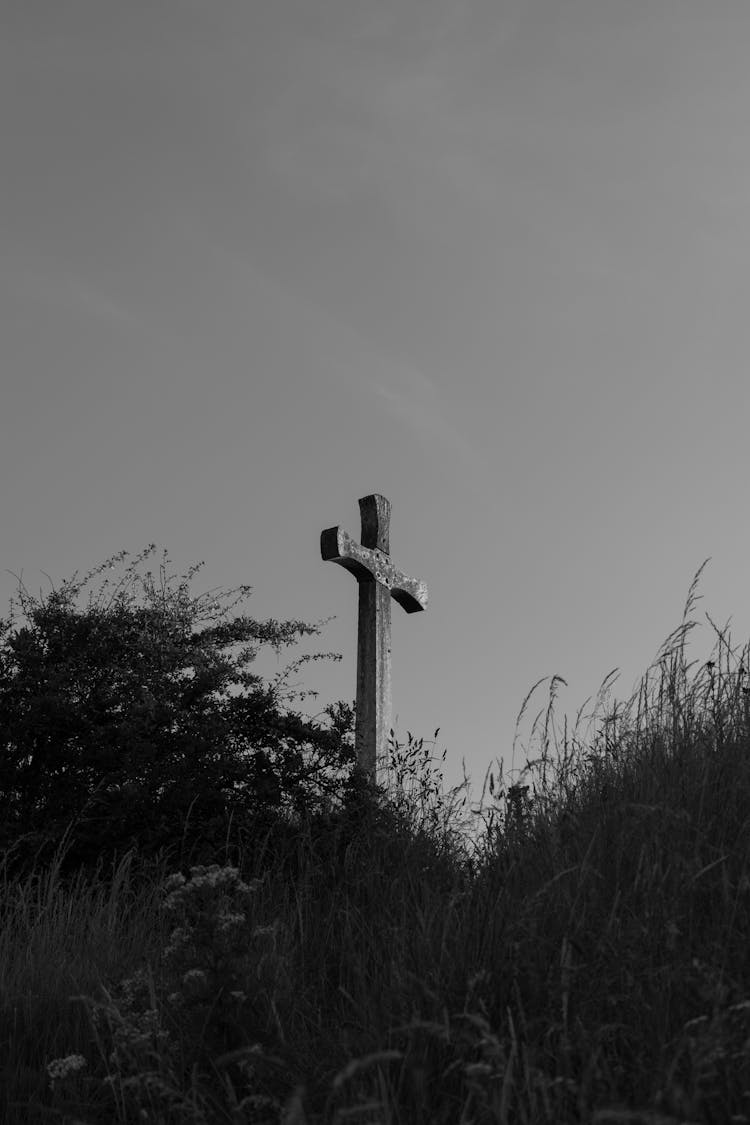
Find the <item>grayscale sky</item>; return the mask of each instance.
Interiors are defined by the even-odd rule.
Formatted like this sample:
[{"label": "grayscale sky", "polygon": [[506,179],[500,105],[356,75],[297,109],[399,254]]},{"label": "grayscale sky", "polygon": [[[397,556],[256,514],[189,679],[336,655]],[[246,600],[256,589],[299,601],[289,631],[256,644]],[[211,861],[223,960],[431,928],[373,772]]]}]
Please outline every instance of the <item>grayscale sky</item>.
[{"label": "grayscale sky", "polygon": [[[319,533],[337,522],[359,538],[358,497],[380,491],[393,502],[391,549],[397,566],[428,583],[431,603],[423,615],[393,610],[394,709],[399,735],[438,736],[449,784],[460,779],[462,757],[477,786],[493,758],[510,765],[516,714],[530,685],[553,672],[568,680],[557,706],[572,717],[612,668],[622,669],[614,694],[625,699],[680,616],[693,574],[709,555],[700,604],[742,644],[750,632],[748,496],[750,187],[750,5],[744,0],[60,0],[0,0],[0,481],[0,600],[6,608],[20,572],[32,593],[90,568],[121,548],[167,547],[177,574],[205,558],[193,591],[250,583],[252,616],[317,620],[335,614],[316,647],[344,653],[342,664],[310,667],[303,684],[322,693],[309,709],[354,696],[356,583],[319,555]],[[692,645],[696,658],[712,646],[708,624]]]}]

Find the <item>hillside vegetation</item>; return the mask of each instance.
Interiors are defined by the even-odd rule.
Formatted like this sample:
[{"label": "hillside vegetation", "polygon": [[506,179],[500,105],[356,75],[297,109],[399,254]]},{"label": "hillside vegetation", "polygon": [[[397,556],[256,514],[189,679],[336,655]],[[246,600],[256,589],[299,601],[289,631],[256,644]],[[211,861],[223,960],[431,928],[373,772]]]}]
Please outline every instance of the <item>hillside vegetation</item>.
[{"label": "hillside vegetation", "polygon": [[[391,744],[386,787],[369,788],[351,767],[351,714],[339,703],[325,732],[282,713],[278,696],[250,680],[244,685],[255,704],[221,710],[216,693],[186,698],[185,678],[174,674],[151,684],[156,704],[175,703],[156,731],[114,697],[117,684],[130,702],[138,699],[127,653],[119,652],[120,678],[100,683],[95,722],[79,695],[65,712],[61,676],[54,683],[67,741],[43,740],[27,706],[23,728],[11,722],[25,699],[7,630],[2,693],[5,821],[16,835],[6,840],[0,909],[0,1120],[7,1122],[152,1122],[416,1125],[506,1125],[739,1123],[750,1121],[750,740],[748,649],[733,650],[727,631],[717,630],[714,658],[698,668],[685,663],[699,572],[690,590],[683,622],[667,641],[630,702],[604,710],[605,680],[585,740],[554,722],[555,678],[532,734],[535,755],[512,786],[495,770],[472,814],[467,787],[443,794],[438,760],[421,739]],[[37,754],[61,750],[55,841],[43,830],[55,808],[52,790],[42,819],[38,795],[23,785],[33,736]],[[26,650],[42,630],[86,620],[61,599],[25,635]],[[162,833],[140,838],[136,813],[148,793],[159,796]],[[109,817],[119,849],[92,867],[95,826],[102,844]],[[50,644],[36,647],[37,666],[51,684]],[[254,717],[252,740],[238,751],[239,722]],[[98,785],[103,800],[94,825],[85,802]],[[83,713],[90,727],[76,729],[70,715]],[[118,734],[118,756],[101,742]],[[104,774],[116,764],[121,771],[114,786]],[[32,832],[35,855],[23,843],[24,829]],[[192,725],[174,716],[191,708]]]}]

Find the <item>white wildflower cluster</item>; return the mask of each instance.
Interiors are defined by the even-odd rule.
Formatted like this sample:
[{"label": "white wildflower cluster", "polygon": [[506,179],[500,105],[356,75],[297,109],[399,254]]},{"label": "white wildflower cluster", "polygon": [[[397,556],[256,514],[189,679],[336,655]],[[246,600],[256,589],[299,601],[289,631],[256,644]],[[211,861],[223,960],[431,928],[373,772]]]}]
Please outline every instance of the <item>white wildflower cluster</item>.
[{"label": "white wildflower cluster", "polygon": [[215,972],[233,974],[238,962],[246,959],[252,932],[251,918],[254,894],[260,882],[246,883],[240,878],[238,869],[228,866],[222,868],[215,864],[209,867],[197,866],[192,868],[189,882],[181,875],[173,875],[164,884],[166,895],[162,910],[174,924],[164,955],[164,964],[179,972],[182,981],[193,994],[205,985],[193,974],[210,964]]},{"label": "white wildflower cluster", "polygon": [[170,895],[174,891],[185,885],[186,879],[181,873],[173,873],[172,875],[168,876],[163,885],[163,890],[166,895]]},{"label": "white wildflower cluster", "polygon": [[187,994],[203,999],[207,997],[209,992],[209,983],[205,970],[194,968],[187,971],[182,978],[182,986]]},{"label": "white wildflower cluster", "polygon": [[72,1054],[65,1057],[52,1060],[47,1064],[46,1068],[53,1090],[55,1085],[70,1075],[78,1072],[88,1066],[87,1061],[81,1054]]},{"label": "white wildflower cluster", "polygon": [[[152,971],[139,970],[121,982],[113,996],[105,990],[105,1002],[88,1002],[108,1075],[104,1081],[127,1106],[142,1108],[144,1103],[187,1114],[187,1104],[180,1092],[178,1043],[162,1022],[178,1018],[182,1042],[194,1032],[202,1055],[215,1038],[225,1051],[227,1033],[238,1034],[241,1042],[242,1008],[261,991],[275,992],[282,960],[276,949],[279,926],[259,926],[253,921],[255,893],[261,881],[243,882],[236,867],[192,867],[190,879],[175,873],[165,881],[162,909],[171,926],[156,980]],[[53,1060],[46,1069],[53,1084],[87,1065],[82,1056]],[[275,1102],[250,1093],[246,1086],[243,1112],[254,1114],[278,1110]],[[251,1063],[244,1081],[253,1088]]]},{"label": "white wildflower cluster", "polygon": [[125,1060],[134,1057],[155,1059],[170,1051],[172,1045],[170,1033],[162,1026],[152,979],[144,970],[139,969],[130,977],[122,981],[119,988],[120,997],[106,1005],[96,1004],[93,1014],[95,1026],[108,1025],[113,1044],[109,1059],[110,1063],[118,1070],[122,1069]]}]

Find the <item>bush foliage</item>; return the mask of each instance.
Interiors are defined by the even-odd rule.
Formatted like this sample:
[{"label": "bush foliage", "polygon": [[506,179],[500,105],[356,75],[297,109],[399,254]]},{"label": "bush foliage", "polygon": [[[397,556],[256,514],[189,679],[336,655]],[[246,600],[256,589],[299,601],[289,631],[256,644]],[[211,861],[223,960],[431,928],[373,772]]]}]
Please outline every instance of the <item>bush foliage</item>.
[{"label": "bush foliage", "polygon": [[9,619],[0,621],[0,849],[14,846],[17,859],[49,856],[66,832],[71,836],[67,865],[94,865],[105,852],[122,854],[133,845],[146,858],[181,840],[182,859],[202,857],[268,823],[320,807],[345,791],[347,767],[352,763],[352,709],[343,703],[326,708],[327,728],[290,710],[286,677],[306,659],[332,658],[335,654],[320,654],[295,662],[270,684],[248,670],[262,644],[278,651],[321,628],[298,621],[257,621],[243,614],[227,621],[227,614],[250,594],[250,587],[192,597],[188,585],[202,564],[192,567],[174,589],[165,551],[158,584],[150,570],[140,576],[137,569],[155,550],[153,544],[132,561],[115,587],[108,577],[83,609],[75,601],[90,580],[127,558],[123,550],[79,580],[76,575],[45,597],[33,598],[19,580],[18,602],[26,621],[16,625],[14,601]]}]

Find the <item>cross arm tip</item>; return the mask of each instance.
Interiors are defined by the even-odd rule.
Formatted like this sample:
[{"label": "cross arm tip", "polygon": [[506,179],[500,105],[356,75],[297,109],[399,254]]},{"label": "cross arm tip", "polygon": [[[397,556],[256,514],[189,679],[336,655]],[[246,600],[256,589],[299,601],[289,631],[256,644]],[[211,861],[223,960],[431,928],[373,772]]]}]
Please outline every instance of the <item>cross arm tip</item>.
[{"label": "cross arm tip", "polygon": [[394,586],[391,590],[392,597],[408,613],[413,613],[425,610],[428,604],[428,590],[426,584],[420,580],[411,579],[406,576],[400,576],[403,584],[398,587]]},{"label": "cross arm tip", "polygon": [[340,528],[336,526],[321,531],[320,542],[321,556],[324,561],[329,561],[337,559],[341,556],[340,543]]}]

